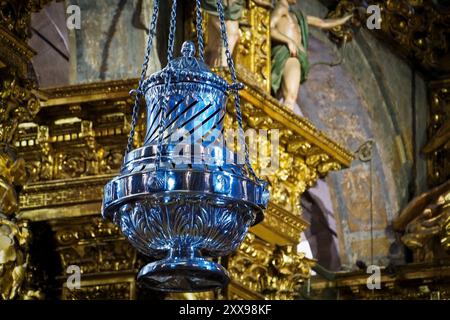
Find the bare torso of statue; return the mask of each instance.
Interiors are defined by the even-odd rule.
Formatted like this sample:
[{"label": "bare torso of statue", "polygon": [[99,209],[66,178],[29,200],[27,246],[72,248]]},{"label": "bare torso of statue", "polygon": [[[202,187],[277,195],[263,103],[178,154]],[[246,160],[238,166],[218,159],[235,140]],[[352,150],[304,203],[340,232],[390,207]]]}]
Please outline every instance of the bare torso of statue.
[{"label": "bare torso of statue", "polygon": [[284,104],[293,109],[295,109],[301,82],[305,80],[308,66],[307,57],[307,49],[304,44],[307,36],[307,26],[309,25],[324,29],[329,29],[346,23],[352,16],[351,15],[338,19],[329,19],[325,20],[311,16],[304,17],[300,12],[295,12],[291,11],[290,6],[296,4],[298,0],[278,0],[277,4],[271,15],[271,38],[273,43],[279,45],[275,54],[272,58],[276,65],[272,64],[272,87],[276,94],[280,91]]},{"label": "bare torso of statue", "polygon": [[292,13],[286,10],[282,10],[278,25],[278,30],[286,36],[293,40],[298,47],[301,48],[303,47],[302,43],[302,39],[301,32],[296,16]]}]

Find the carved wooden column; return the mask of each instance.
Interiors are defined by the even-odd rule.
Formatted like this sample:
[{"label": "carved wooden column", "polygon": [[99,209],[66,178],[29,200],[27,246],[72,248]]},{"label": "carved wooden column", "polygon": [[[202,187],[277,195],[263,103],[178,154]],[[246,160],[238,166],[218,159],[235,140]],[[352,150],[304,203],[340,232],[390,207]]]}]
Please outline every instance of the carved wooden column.
[{"label": "carved wooden column", "polygon": [[241,36],[236,52],[236,62],[238,72],[253,76],[256,84],[261,91],[270,94],[271,86],[271,52],[270,29],[270,18],[272,5],[270,0],[256,2],[249,0],[240,22]]},{"label": "carved wooden column", "polygon": [[448,79],[431,82],[429,94],[430,102],[430,110],[428,128],[429,144],[423,149],[428,156],[427,164],[428,178],[428,183],[430,187],[438,185],[450,179],[450,152],[448,138],[450,130],[450,76]]},{"label": "carved wooden column", "polygon": [[29,283],[27,283],[27,270],[29,266],[29,255],[28,246],[31,238],[27,221],[21,220],[17,216],[19,209],[19,194],[28,177],[24,160],[18,156],[16,148],[17,144],[17,134],[20,129],[20,123],[30,121],[36,114],[40,107],[36,91],[36,85],[30,61],[34,53],[26,42],[29,36],[30,19],[32,11],[40,8],[46,1],[14,1],[3,1],[0,5],[0,135],[0,293],[0,299],[33,298],[40,298],[40,292],[30,290]]}]

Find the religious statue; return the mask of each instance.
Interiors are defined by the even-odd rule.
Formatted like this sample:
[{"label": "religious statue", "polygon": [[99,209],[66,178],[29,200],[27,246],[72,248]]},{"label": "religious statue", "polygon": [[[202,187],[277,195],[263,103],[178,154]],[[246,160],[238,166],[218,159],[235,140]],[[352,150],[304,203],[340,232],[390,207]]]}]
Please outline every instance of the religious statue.
[{"label": "religious statue", "polygon": [[284,104],[294,109],[296,107],[296,103],[300,86],[307,78],[309,70],[308,49],[308,25],[324,29],[330,29],[345,24],[353,15],[349,15],[339,19],[328,19],[324,20],[313,16],[305,16],[299,9],[295,9],[290,6],[296,4],[297,0],[278,0],[275,8],[271,16],[271,22],[270,26],[273,45],[272,50],[272,89],[275,94],[282,97]]},{"label": "religious statue", "polygon": [[[206,46],[205,59],[207,64],[212,67],[222,67],[227,66],[227,60],[220,33],[220,22],[217,11],[217,0],[202,0],[202,8],[209,14],[208,23],[208,42]],[[241,34],[239,27],[239,20],[241,19],[246,2],[246,0],[224,0],[224,13],[225,21],[228,37],[229,48],[231,53],[232,54],[240,38]],[[271,5],[263,0],[251,0],[259,5],[264,6]]]}]

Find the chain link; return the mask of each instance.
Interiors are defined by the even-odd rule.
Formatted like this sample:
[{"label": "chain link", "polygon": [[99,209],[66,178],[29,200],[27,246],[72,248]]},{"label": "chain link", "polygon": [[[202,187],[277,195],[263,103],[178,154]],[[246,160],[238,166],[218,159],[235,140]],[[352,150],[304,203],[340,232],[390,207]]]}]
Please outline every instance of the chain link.
[{"label": "chain link", "polygon": [[168,47],[167,58],[169,64],[172,59],[173,59],[174,50],[174,46],[176,29],[176,25],[177,5],[177,0],[172,0],[172,4],[170,22],[169,36],[168,43]]},{"label": "chain link", "polygon": [[203,19],[201,9],[201,0],[196,0],[196,27],[197,31],[198,51],[198,56],[201,61],[204,61],[204,46],[203,25]]},{"label": "chain link", "polygon": [[160,0],[154,0],[153,12],[149,28],[149,33],[147,45],[141,72],[139,83],[137,89],[130,92],[134,100],[134,104],[133,108],[131,126],[130,132],[127,143],[126,156],[131,150],[133,145],[133,141],[135,133],[135,129],[137,124],[140,108],[140,103],[143,96],[142,90],[142,86],[144,82],[147,71],[150,58],[153,47],[153,40],[155,36],[156,32],[156,24],[158,19],[159,9],[159,4]]},{"label": "chain link", "polygon": [[171,83],[172,69],[170,67],[164,74],[166,80],[164,92],[163,101],[161,105],[161,119],[158,126],[158,136],[157,153],[155,165],[156,165],[156,170],[158,170],[160,166],[162,154],[162,148],[164,131],[166,126],[166,115],[170,98],[168,94],[169,92],[169,88]]},{"label": "chain link", "polygon": [[249,158],[249,154],[248,147],[245,141],[245,136],[243,128],[242,117],[242,113],[240,104],[239,85],[237,79],[235,67],[229,47],[228,38],[225,21],[224,13],[223,0],[217,0],[217,6],[220,20],[221,34],[225,50],[228,67],[229,68],[233,85],[232,84],[231,90],[234,94],[235,98],[235,102],[236,116],[239,128],[239,144],[244,146],[245,159],[245,163],[248,170],[255,180],[259,182],[261,181],[257,176],[250,162]]},{"label": "chain link", "polygon": [[164,92],[163,101],[161,105],[161,116],[160,121],[158,125],[158,141],[156,163],[155,163],[157,171],[160,166],[162,154],[162,150],[163,136],[166,125],[166,114],[168,109],[168,105],[170,101],[169,92],[169,88],[171,84],[171,78],[173,74],[172,69],[170,65],[171,60],[173,59],[174,43],[176,31],[176,22],[177,0],[172,0],[171,16],[170,21],[170,26],[167,57],[168,63],[168,67],[164,75],[166,79]]}]

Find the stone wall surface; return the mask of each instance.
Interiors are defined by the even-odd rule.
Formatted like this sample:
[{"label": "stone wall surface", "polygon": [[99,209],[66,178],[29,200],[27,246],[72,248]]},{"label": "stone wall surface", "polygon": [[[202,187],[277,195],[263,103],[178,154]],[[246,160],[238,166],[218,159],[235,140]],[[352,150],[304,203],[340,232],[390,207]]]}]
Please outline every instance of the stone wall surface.
[{"label": "stone wall surface", "polygon": [[[424,160],[419,151],[426,137],[427,96],[425,83],[412,67],[398,57],[383,43],[374,37],[366,30],[359,30],[352,41],[343,48],[338,48],[328,38],[324,31],[312,28],[309,52],[312,67],[307,82],[302,85],[298,101],[303,114],[322,130],[351,150],[356,151],[362,143],[370,139],[375,141],[371,163],[355,160],[351,168],[331,175],[326,181],[333,203],[334,214],[329,212],[324,215],[333,217],[321,221],[337,221],[336,225],[324,223],[325,227],[337,233],[334,237],[338,239],[341,262],[345,267],[355,268],[356,259],[371,263],[371,249],[373,245],[373,260],[375,264],[385,265],[394,259],[402,259],[403,250],[390,226],[392,221],[411,198],[425,188],[426,169]],[[322,17],[326,16],[327,10],[316,0],[304,0],[298,4],[306,14]],[[318,243],[315,254],[320,255],[319,250],[329,250]],[[340,56],[344,60],[337,66],[326,65],[340,60]],[[337,269],[335,265],[329,265],[333,269]]]}]

